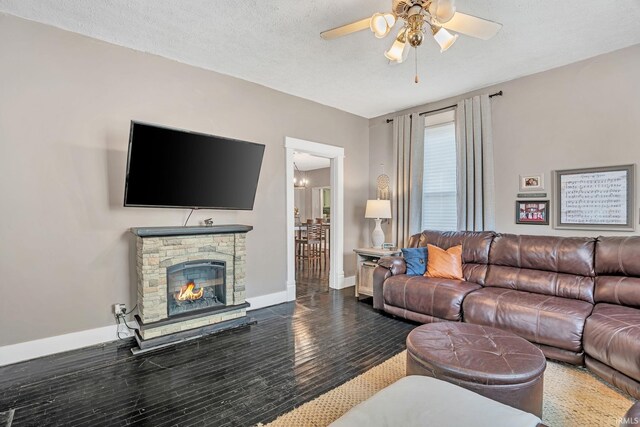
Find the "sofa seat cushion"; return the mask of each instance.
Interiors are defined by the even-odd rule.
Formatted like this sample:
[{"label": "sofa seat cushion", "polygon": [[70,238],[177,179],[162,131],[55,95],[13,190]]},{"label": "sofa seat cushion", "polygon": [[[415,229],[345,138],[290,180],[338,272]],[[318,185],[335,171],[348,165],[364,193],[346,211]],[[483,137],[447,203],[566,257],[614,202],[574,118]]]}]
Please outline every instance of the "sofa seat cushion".
[{"label": "sofa seat cushion", "polygon": [[593,313],[586,321],[584,343],[585,351],[588,355],[605,364],[640,382],[640,310],[611,304],[601,303],[595,306]]},{"label": "sofa seat cushion", "polygon": [[471,292],[482,288],[477,284],[459,280],[435,278],[430,278],[422,276],[408,276],[404,274],[390,277],[384,282],[383,295],[385,304],[442,319],[454,321],[458,321],[462,319],[461,309],[464,298]]},{"label": "sofa seat cushion", "polygon": [[495,327],[510,331],[532,342],[575,352],[582,352],[582,335],[586,318],[590,315],[594,305],[580,300],[575,300],[508,289],[488,287],[469,294],[464,302],[464,318],[465,322]]}]

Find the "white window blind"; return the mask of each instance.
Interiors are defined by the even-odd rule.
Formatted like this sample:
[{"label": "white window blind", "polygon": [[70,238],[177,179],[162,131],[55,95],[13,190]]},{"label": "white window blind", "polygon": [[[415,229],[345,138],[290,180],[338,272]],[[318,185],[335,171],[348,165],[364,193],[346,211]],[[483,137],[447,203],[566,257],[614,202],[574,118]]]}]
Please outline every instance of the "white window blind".
[{"label": "white window blind", "polygon": [[448,122],[425,127],[424,152],[423,195],[422,218],[422,230],[457,230],[456,181],[456,146],[454,121]]}]

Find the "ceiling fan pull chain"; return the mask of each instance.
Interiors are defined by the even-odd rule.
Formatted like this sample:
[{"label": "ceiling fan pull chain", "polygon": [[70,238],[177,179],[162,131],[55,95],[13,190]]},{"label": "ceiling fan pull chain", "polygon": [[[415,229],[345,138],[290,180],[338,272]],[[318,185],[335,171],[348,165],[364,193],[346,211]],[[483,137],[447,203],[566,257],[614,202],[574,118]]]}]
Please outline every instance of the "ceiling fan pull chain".
[{"label": "ceiling fan pull chain", "polygon": [[417,84],[419,83],[418,68],[418,49],[416,48],[414,48],[415,52],[415,83]]}]

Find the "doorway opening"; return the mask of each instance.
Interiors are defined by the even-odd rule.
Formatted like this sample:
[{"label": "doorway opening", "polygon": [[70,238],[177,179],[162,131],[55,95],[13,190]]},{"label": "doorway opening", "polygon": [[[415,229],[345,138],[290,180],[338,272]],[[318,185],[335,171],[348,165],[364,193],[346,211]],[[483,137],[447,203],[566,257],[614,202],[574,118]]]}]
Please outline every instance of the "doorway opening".
[{"label": "doorway opening", "polygon": [[329,158],[318,156],[303,152],[294,152],[293,156],[294,166],[294,208],[295,230],[295,264],[296,294],[297,298],[328,290],[328,276],[330,260],[331,198],[331,166]]},{"label": "doorway opening", "polygon": [[344,148],[287,137],[285,141],[286,163],[287,250],[287,301],[295,300],[298,280],[300,284],[299,294],[313,292],[328,287],[338,289],[344,288],[343,253],[343,170]]}]

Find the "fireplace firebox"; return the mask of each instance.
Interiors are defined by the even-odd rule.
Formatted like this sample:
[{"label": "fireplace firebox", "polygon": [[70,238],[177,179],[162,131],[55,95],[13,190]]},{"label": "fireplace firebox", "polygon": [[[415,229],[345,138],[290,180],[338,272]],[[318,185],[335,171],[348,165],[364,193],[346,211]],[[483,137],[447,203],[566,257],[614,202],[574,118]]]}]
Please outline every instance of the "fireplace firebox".
[{"label": "fireplace firebox", "polygon": [[226,265],[225,261],[207,260],[198,260],[180,263],[167,268],[167,315],[171,317],[183,314],[206,310],[210,311],[226,306]]}]

